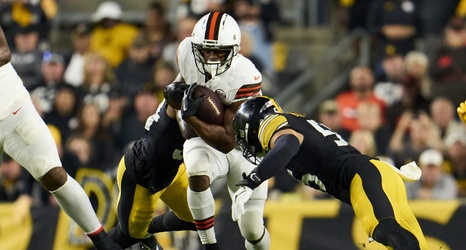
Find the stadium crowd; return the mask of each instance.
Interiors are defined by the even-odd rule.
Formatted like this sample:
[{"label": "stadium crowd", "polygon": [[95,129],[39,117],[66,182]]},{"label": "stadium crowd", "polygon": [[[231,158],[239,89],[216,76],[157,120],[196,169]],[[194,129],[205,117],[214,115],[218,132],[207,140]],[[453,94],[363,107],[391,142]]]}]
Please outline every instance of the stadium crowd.
[{"label": "stadium crowd", "polygon": [[[121,19],[124,11],[118,3],[110,1],[102,2],[87,22],[76,24],[70,38],[70,51],[56,51],[51,44],[49,36],[53,19],[56,15],[59,1],[51,0],[23,1],[0,1],[0,23],[5,31],[12,50],[12,63],[30,93],[36,108],[54,136],[63,164],[72,177],[81,168],[99,169],[114,176],[121,157],[135,141],[143,136],[146,119],[155,112],[163,97],[163,87],[174,81],[179,71],[175,59],[176,48],[183,39],[189,36],[198,19],[206,13],[213,11],[224,11],[235,17],[242,31],[241,54],[250,59],[264,76],[264,94],[277,93],[282,85],[276,81],[286,81],[288,72],[278,66],[286,55],[278,54],[274,38],[274,27],[284,24],[280,18],[279,1],[229,0],[205,1],[205,5],[192,4],[199,1],[180,1],[175,22],[170,22],[162,0],[149,3],[142,23],[130,23]],[[364,154],[379,158],[398,167],[415,160],[424,172],[419,182],[406,184],[409,199],[433,199],[446,200],[466,197],[466,127],[457,117],[456,108],[466,97],[466,0],[340,0],[333,2],[333,14],[339,15],[341,29],[348,33],[355,28],[365,28],[372,38],[373,43],[371,64],[356,66],[348,76],[348,84],[335,96],[320,105],[316,119],[335,131]],[[0,169],[0,202],[24,202],[19,197],[25,194],[33,196],[32,206],[58,205],[52,196],[41,188],[25,170],[4,154]],[[269,199],[326,199],[330,197],[303,187],[285,173],[269,181]],[[28,211],[18,210],[19,217]]]}]

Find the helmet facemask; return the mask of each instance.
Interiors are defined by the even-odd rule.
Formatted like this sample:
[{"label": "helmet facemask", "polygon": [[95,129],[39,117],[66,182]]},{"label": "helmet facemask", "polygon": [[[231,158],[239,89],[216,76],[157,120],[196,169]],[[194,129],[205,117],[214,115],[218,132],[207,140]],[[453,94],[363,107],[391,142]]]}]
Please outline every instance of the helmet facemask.
[{"label": "helmet facemask", "polygon": [[242,153],[243,157],[253,164],[258,165],[262,159],[265,154],[264,150],[261,145],[258,139],[258,131],[259,126],[252,126],[257,128],[256,129],[250,128],[249,123],[246,123],[244,129],[239,129],[239,133],[237,133],[235,138],[237,143],[242,149]]},{"label": "helmet facemask", "polygon": [[[223,74],[227,70],[228,70],[232,63],[233,58],[237,55],[237,51],[240,50],[235,46],[221,46],[203,45],[192,43],[192,51],[194,55],[195,60],[197,69],[204,75],[209,75],[212,77]],[[225,55],[223,60],[213,61],[206,59],[203,52],[210,51],[212,53],[219,54],[223,54]]]},{"label": "helmet facemask", "polygon": [[262,159],[265,155],[266,151],[259,140],[259,129],[263,120],[270,115],[283,112],[279,105],[271,98],[261,96],[253,98],[246,101],[240,106],[233,120],[233,126],[235,130],[235,139],[238,145],[242,148],[243,156],[250,162],[255,165],[259,164]]}]

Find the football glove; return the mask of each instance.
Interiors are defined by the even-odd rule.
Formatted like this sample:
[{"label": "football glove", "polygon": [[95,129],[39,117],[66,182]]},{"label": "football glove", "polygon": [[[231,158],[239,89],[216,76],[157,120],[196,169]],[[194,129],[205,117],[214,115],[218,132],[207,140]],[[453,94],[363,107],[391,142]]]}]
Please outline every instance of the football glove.
[{"label": "football glove", "polygon": [[466,123],[466,101],[465,101],[461,103],[460,104],[458,108],[457,107],[457,112],[459,116],[459,117],[465,125]]},{"label": "football glove", "polygon": [[173,82],[164,87],[164,97],[167,102],[167,104],[176,109],[181,109],[181,104],[184,94],[184,93],[189,86],[188,84],[181,82]]},{"label": "football glove", "polygon": [[197,112],[201,104],[205,97],[205,93],[198,98],[194,100],[192,97],[192,94],[194,90],[197,85],[197,83],[193,83],[185,92],[181,105],[181,111],[182,119],[186,119],[195,115],[196,115]]},{"label": "football glove", "polygon": [[234,194],[233,198],[232,207],[232,219],[233,221],[237,221],[245,212],[245,210],[244,206],[251,196],[253,192],[254,191],[250,188],[246,186],[241,186]]},{"label": "football glove", "polygon": [[259,186],[262,182],[260,178],[257,176],[257,172],[256,169],[257,168],[253,169],[249,175],[245,175],[247,174],[243,172],[242,177],[244,178],[235,185],[237,186],[246,186],[250,188],[250,189],[254,189]]}]

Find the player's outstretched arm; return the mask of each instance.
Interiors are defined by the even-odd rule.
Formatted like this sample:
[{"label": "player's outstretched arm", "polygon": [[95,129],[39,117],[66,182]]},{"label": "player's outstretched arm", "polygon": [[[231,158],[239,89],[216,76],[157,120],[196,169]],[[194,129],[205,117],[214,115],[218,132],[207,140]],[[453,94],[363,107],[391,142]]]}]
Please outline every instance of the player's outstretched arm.
[{"label": "player's outstretched arm", "polygon": [[459,116],[459,117],[465,125],[466,123],[466,101],[465,101],[461,103],[460,104],[458,108],[457,107],[457,112]]},{"label": "player's outstretched arm", "polygon": [[3,29],[2,29],[0,25],[0,66],[2,66],[10,62],[11,57],[11,53],[8,45],[6,39]]}]

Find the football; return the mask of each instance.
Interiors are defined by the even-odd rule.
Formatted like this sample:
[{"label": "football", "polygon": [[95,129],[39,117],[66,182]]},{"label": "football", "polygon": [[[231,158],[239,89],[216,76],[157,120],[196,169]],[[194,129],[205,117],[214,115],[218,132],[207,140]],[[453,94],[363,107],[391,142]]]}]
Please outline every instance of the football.
[{"label": "football", "polygon": [[216,93],[212,90],[204,86],[197,85],[193,91],[192,96],[193,99],[196,99],[205,94],[205,98],[201,104],[196,114],[199,119],[209,124],[223,125],[224,109],[224,105],[222,101]]}]

